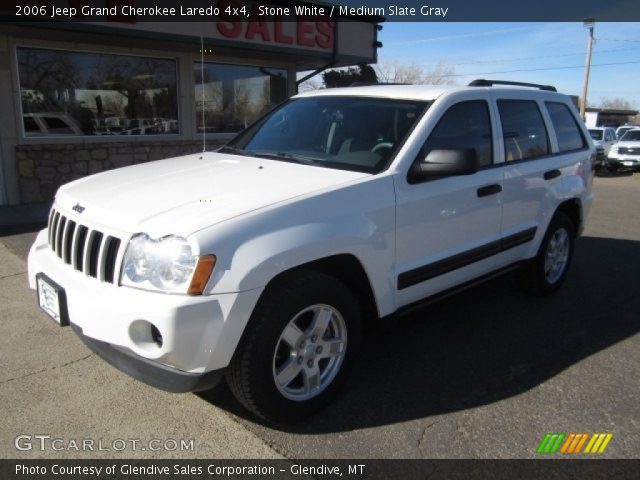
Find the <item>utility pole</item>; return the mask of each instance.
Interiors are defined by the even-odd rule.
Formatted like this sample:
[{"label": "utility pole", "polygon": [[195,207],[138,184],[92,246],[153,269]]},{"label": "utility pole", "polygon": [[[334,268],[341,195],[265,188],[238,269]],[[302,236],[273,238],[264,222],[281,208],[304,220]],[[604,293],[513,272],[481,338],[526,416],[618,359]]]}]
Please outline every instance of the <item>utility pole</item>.
[{"label": "utility pole", "polygon": [[594,39],[594,33],[595,19],[591,17],[585,19],[583,24],[585,28],[588,28],[589,32],[587,51],[582,90],[582,94],[580,100],[580,114],[583,119],[585,119],[585,113],[587,105],[587,96],[591,61],[593,41]]}]

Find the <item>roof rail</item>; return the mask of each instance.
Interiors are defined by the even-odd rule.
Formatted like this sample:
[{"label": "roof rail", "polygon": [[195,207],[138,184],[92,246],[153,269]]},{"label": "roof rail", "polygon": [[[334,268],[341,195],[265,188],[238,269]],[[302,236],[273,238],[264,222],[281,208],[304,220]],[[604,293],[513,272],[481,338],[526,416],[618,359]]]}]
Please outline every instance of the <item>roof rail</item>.
[{"label": "roof rail", "polygon": [[360,81],[355,81],[348,85],[350,87],[372,86],[393,85],[408,85],[410,84],[404,83],[382,82]]},{"label": "roof rail", "polygon": [[510,81],[493,80],[483,79],[476,79],[469,83],[468,86],[484,87],[496,85],[506,85],[526,87],[537,88],[541,90],[556,92],[558,91],[554,86],[520,82]]}]

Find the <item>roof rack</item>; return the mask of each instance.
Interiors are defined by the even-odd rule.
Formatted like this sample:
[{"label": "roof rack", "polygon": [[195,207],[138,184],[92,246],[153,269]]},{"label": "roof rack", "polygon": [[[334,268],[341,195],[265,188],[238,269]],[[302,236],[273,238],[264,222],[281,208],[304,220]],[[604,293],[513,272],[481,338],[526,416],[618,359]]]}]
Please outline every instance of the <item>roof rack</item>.
[{"label": "roof rack", "polygon": [[348,85],[350,87],[372,86],[394,85],[410,85],[406,83],[382,82],[359,81],[355,81]]},{"label": "roof rack", "polygon": [[506,85],[526,87],[536,88],[542,90],[554,92],[557,92],[557,90],[554,86],[520,82],[510,81],[493,80],[483,79],[476,79],[469,83],[468,86],[485,87],[496,85]]}]

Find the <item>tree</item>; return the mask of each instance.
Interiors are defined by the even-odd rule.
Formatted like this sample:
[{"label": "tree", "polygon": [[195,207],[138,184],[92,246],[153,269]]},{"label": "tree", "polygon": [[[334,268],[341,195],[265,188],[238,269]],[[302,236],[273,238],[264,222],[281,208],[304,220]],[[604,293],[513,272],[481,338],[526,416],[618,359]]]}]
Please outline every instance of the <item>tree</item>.
[{"label": "tree", "polygon": [[[416,64],[406,64],[393,60],[370,65],[363,64],[355,68],[329,70],[321,74],[325,88],[348,86],[356,82],[377,83],[424,84],[439,85],[454,84],[455,66],[447,65],[441,58],[432,68],[428,69]],[[300,84],[298,91],[302,92],[321,89],[322,85],[317,75]]]},{"label": "tree", "polygon": [[[300,93],[310,91],[318,90],[322,88],[323,84],[321,80],[318,75],[316,75],[299,84],[298,90]],[[303,72],[301,73],[307,74],[307,72]],[[300,74],[300,79],[302,76]]]},{"label": "tree", "polygon": [[448,65],[441,59],[430,69],[426,70],[420,65],[414,64],[405,64],[395,60],[381,62],[375,65],[376,74],[382,83],[426,84],[437,85],[451,84],[455,83],[453,79],[455,72],[455,67]]},{"label": "tree", "polygon": [[375,70],[370,65],[360,64],[357,68],[351,67],[345,70],[331,70],[324,72],[322,76],[325,87],[329,88],[340,87],[346,87],[358,82],[369,83],[378,83],[378,79]]},{"label": "tree", "polygon": [[604,97],[606,98],[601,98],[601,103],[600,108],[606,109],[629,110],[636,110],[635,106],[627,100],[619,97],[614,98],[610,98]]}]

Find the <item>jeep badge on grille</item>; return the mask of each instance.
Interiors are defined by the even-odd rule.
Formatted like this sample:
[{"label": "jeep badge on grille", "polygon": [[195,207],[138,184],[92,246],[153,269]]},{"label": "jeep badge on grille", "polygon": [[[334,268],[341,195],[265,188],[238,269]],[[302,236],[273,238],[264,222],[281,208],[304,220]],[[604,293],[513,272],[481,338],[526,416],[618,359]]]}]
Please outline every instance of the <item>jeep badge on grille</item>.
[{"label": "jeep badge on grille", "polygon": [[72,211],[73,210],[80,214],[85,210],[85,207],[81,206],[78,202],[76,205],[72,207]]}]

